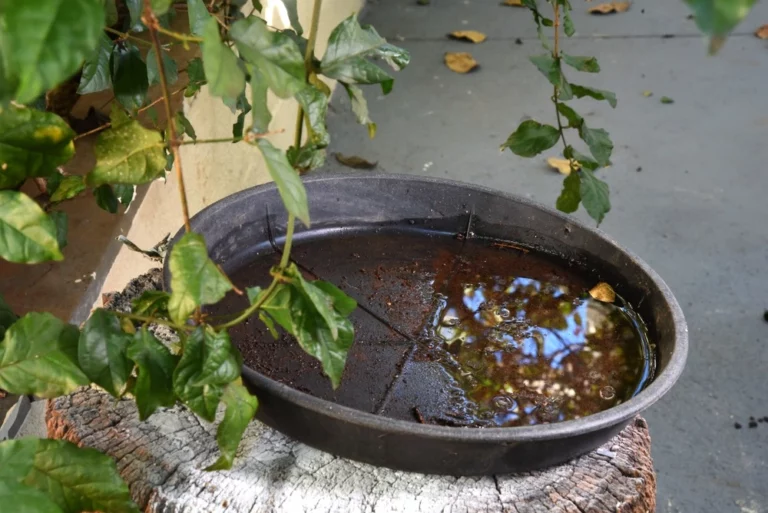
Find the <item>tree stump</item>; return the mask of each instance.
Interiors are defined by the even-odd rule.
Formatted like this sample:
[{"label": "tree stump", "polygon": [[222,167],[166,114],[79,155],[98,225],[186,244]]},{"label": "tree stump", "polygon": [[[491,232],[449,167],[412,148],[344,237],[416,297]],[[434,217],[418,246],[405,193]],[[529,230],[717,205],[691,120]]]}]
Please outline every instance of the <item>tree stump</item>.
[{"label": "tree stump", "polygon": [[[136,502],[147,512],[291,512],[350,512],[389,512],[586,513],[650,513],[655,511],[655,479],[650,452],[650,438],[646,421],[638,416],[619,435],[591,453],[557,467],[523,474],[476,477],[431,476],[390,470],[333,456],[294,441],[255,420],[248,428],[232,471],[203,472],[216,458],[215,424],[206,424],[181,405],[160,411],[144,422],[139,422],[134,401],[117,401],[96,388],[85,388],[49,402],[46,417],[49,436],[97,449],[113,457]],[[132,299],[144,291],[161,286],[159,269],[132,281],[122,293],[109,295],[109,308],[126,311]],[[169,343],[174,335],[157,327],[156,335]]]}]

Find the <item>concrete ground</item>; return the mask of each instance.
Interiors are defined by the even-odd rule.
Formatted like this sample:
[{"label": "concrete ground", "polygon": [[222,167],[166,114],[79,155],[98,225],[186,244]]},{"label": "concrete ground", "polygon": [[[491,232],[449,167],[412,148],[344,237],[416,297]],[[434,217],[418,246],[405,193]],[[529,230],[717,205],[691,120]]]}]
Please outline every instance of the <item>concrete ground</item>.
[{"label": "concrete ground", "polygon": [[[646,414],[651,426],[660,512],[768,512],[768,422],[749,429],[749,418],[768,416],[768,324],[762,318],[768,303],[768,176],[768,43],[752,36],[754,29],[768,21],[768,2],[760,2],[717,57],[708,57],[706,45],[682,1],[637,0],[627,13],[598,17],[585,13],[590,4],[573,2],[577,35],[563,44],[568,54],[597,56],[603,71],[598,75],[568,73],[572,81],[617,92],[618,109],[592,101],[573,102],[591,126],[607,128],[614,140],[613,166],[600,173],[610,185],[613,208],[601,228],[647,261],[665,278],[685,311],[690,330],[691,348],[686,372],[674,390]],[[330,120],[331,150],[379,161],[379,170],[457,179],[520,194],[553,206],[563,178],[546,167],[545,156],[527,160],[497,149],[525,116],[552,123],[551,87],[528,61],[528,54],[541,53],[530,14],[524,9],[502,6],[495,0],[435,0],[423,7],[414,0],[369,1],[363,20],[374,25],[383,36],[411,51],[412,65],[398,74],[393,93],[384,99],[376,88],[366,88],[372,119],[378,123],[378,136],[371,142],[349,112],[346,95],[337,91]],[[442,64],[445,51],[472,51],[481,68],[467,75],[454,74]],[[465,29],[480,30],[490,37],[478,46],[446,39],[447,32]],[[674,104],[661,104],[660,96],[673,97]],[[330,168],[344,169],[333,161]]]}]

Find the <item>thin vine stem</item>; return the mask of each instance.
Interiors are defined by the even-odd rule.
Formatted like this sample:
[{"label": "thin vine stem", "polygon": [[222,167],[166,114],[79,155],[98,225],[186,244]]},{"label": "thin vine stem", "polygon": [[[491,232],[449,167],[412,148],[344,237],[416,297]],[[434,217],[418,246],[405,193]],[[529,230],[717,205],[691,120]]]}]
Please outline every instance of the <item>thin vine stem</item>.
[{"label": "thin vine stem", "polygon": [[238,316],[231,320],[213,327],[217,332],[234,326],[246,320],[258,310],[262,307],[265,302],[270,298],[280,282],[279,278],[275,277],[270,285],[266,290],[263,296],[246,309]]},{"label": "thin vine stem", "polygon": [[203,39],[199,37],[189,35],[173,31],[166,29],[158,24],[154,28],[155,31],[178,40],[185,43],[193,42],[194,43],[202,43]]},{"label": "thin vine stem", "polygon": [[116,30],[109,27],[104,27],[105,31],[119,36],[123,39],[128,39],[135,42],[151,47],[152,43],[150,42],[127,33]]},{"label": "thin vine stem", "polygon": [[[558,0],[552,0],[553,10],[553,19],[554,41],[552,55],[558,67],[560,66],[559,38],[560,18],[560,13]],[[565,149],[569,148],[566,140],[560,112],[558,107],[559,97],[558,85],[555,85],[552,99],[555,106],[555,111],[558,130],[561,139]],[[578,172],[578,167],[574,158],[570,156],[569,161],[571,172]]]},{"label": "thin vine stem", "polygon": [[[319,24],[320,14],[322,4],[322,0],[314,0],[310,30],[306,49],[304,62],[305,70],[305,82],[308,82],[312,67],[312,60],[314,56],[314,52]],[[299,104],[297,114],[294,144],[297,149],[301,147],[302,134],[303,128],[304,112],[302,106]]]}]

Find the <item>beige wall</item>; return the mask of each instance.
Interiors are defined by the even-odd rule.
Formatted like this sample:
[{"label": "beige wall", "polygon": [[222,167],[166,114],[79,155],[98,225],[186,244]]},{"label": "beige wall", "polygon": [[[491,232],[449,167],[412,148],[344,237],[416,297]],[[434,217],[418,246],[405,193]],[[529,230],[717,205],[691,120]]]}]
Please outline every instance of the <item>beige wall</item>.
[{"label": "beige wall", "polygon": [[[190,210],[192,214],[226,196],[238,191],[270,180],[260,153],[257,149],[244,143],[225,144],[183,145],[181,149],[184,177]],[[130,207],[138,209],[130,227],[124,235],[140,247],[150,248],[169,232],[173,234],[183,225],[176,178],[169,172],[167,180],[151,183],[141,204]],[[231,137],[231,127],[236,118],[220,99],[211,97],[205,89],[195,97],[185,100],[184,109],[199,139]],[[130,279],[157,265],[141,255],[125,248],[121,248],[104,281],[102,292],[121,290]],[[282,100],[270,94],[269,101],[273,116],[269,131],[285,131],[270,138],[274,144],[285,149],[293,142],[297,104],[292,100]],[[322,56],[331,30],[341,21],[361,8],[363,0],[324,0],[318,33],[317,55]],[[312,0],[298,0],[302,27],[308,28],[310,24]],[[280,22],[278,17],[272,23],[280,29]]]}]

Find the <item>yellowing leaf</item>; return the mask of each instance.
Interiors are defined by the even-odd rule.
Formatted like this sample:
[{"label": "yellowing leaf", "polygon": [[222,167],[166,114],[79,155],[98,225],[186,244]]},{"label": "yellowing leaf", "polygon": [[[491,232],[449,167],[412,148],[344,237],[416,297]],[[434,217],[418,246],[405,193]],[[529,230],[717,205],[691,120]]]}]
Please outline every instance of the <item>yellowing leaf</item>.
[{"label": "yellowing leaf", "polygon": [[475,69],[478,65],[477,61],[473,58],[471,54],[466,52],[446,52],[445,57],[445,63],[448,68],[457,73],[461,73],[462,74],[467,73]]},{"label": "yellowing leaf", "polygon": [[626,11],[631,7],[631,2],[627,1],[613,1],[596,5],[587,10],[591,14],[603,15],[604,14],[621,13]]},{"label": "yellowing leaf", "polygon": [[[557,170],[562,174],[566,176],[570,175],[571,169],[570,160],[561,158],[553,157],[547,158],[547,163],[553,168]],[[576,169],[580,169],[580,164],[576,161],[575,164]]]},{"label": "yellowing leaf", "polygon": [[755,33],[755,36],[762,40],[768,39],[768,24],[765,24],[758,28]]},{"label": "yellowing leaf", "polygon": [[524,7],[522,0],[505,0],[500,4],[505,6],[520,7]]},{"label": "yellowing leaf", "polygon": [[335,153],[334,155],[337,161],[342,164],[348,167],[355,169],[360,169],[369,170],[373,169],[377,166],[378,162],[371,162],[361,157],[354,155],[350,155],[350,156],[339,153]]},{"label": "yellowing leaf", "polygon": [[461,30],[459,31],[455,31],[449,34],[449,37],[453,39],[469,41],[476,44],[485,41],[487,37],[484,33],[472,30]]},{"label": "yellowing leaf", "polygon": [[649,90],[646,90],[642,93],[644,97],[651,97],[653,94],[653,92]]},{"label": "yellowing leaf", "polygon": [[595,299],[599,301],[609,303],[613,303],[616,298],[616,294],[612,287],[608,284],[604,282],[600,282],[589,291],[590,296]]}]

